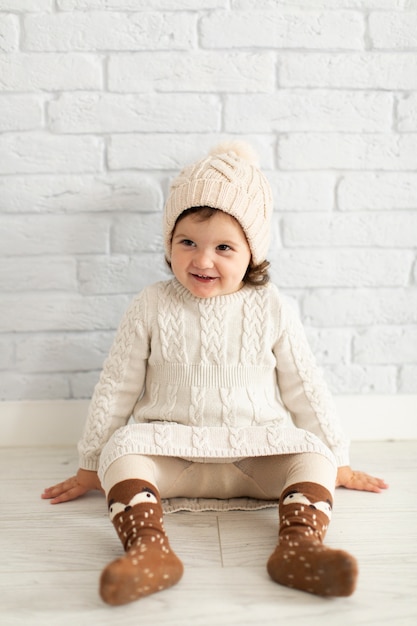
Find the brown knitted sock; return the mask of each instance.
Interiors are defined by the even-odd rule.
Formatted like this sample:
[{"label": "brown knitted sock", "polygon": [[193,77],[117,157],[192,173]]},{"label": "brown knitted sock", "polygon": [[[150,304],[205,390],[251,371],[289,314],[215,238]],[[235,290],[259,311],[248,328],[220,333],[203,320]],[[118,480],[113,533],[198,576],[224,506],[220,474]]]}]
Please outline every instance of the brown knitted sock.
[{"label": "brown knitted sock", "polygon": [[278,546],[269,559],[267,566],[268,572],[272,579],[280,584],[322,596],[350,596],[355,588],[357,573],[356,559],[344,551],[331,549],[322,544],[331,516],[332,500],[331,494],[319,484],[304,482],[295,484],[285,489],[280,499],[279,508],[280,525]]},{"label": "brown knitted sock", "polygon": [[111,489],[108,495],[109,514],[126,551],[124,556],[110,563],[102,573],[100,581],[100,595],[105,602],[111,605],[121,605],[172,586],[180,580],[183,572],[183,565],[171,548],[163,527],[163,514],[160,497],[156,488],[146,481],[133,479],[120,482]]}]

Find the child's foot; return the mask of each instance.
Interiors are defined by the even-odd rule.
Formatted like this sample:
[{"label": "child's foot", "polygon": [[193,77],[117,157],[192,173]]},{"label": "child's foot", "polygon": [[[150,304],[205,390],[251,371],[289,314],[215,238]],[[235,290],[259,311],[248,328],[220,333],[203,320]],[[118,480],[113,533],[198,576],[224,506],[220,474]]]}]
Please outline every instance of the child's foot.
[{"label": "child's foot", "polygon": [[170,587],[179,581],[183,573],[183,565],[171,548],[163,526],[163,514],[159,492],[155,487],[146,481],[131,479],[116,484],[110,491],[108,495],[109,514],[126,551],[126,555],[109,564],[102,573],[100,581],[100,595],[105,602],[112,605],[125,604]]},{"label": "child's foot", "polygon": [[331,549],[317,542],[299,542],[295,541],[288,542],[284,545],[278,545],[267,564],[268,573],[276,583],[322,596],[348,596],[352,594],[355,588],[358,570],[356,560],[351,555],[344,551]]},{"label": "child's foot", "polygon": [[147,537],[138,540],[138,543],[129,550],[126,555],[110,563],[102,573],[100,581],[100,595],[105,602],[111,605],[122,605],[167,588],[177,583],[183,574],[183,566],[181,562],[169,546],[167,540],[160,537],[157,544],[154,537]]}]

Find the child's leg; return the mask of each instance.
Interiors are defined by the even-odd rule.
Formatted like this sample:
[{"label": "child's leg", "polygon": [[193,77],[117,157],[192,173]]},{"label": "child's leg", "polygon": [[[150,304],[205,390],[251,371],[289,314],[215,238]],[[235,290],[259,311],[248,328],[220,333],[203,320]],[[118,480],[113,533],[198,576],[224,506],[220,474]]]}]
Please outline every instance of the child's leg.
[{"label": "child's leg", "polygon": [[323,545],[323,540],[331,518],[335,480],[335,471],[331,463],[322,455],[298,454],[289,459],[286,482],[280,496],[279,507],[279,543],[268,561],[267,568],[272,579],[283,585],[323,596],[347,596],[352,594],[356,585],[357,571],[356,559],[344,551],[331,549]]},{"label": "child's leg", "polygon": [[[144,457],[130,455],[117,460],[104,475],[103,485],[106,493],[110,517],[126,552],[125,556],[115,560],[106,567],[102,573],[100,583],[100,595],[105,602],[112,605],[121,605],[172,586],[180,580],[183,572],[183,565],[171,548],[163,526],[163,514],[160,496],[155,484],[152,460]],[[130,476],[142,476],[146,479],[130,478]]]}]

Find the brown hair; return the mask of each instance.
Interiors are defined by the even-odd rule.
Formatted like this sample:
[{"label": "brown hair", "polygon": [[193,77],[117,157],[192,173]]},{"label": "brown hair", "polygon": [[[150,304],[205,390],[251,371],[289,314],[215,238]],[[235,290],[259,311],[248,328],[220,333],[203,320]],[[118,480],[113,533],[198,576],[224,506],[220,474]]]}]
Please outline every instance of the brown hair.
[{"label": "brown hair", "polygon": [[[264,286],[269,282],[270,278],[268,271],[270,264],[266,259],[259,265],[255,266],[250,263],[243,279],[244,284],[248,284],[254,286]],[[175,228],[180,221],[189,215],[195,215],[199,221],[207,221],[217,212],[221,210],[206,206],[202,207],[194,207],[184,210],[177,219],[172,232],[174,232]],[[166,261],[171,270],[171,264],[167,259]]]}]

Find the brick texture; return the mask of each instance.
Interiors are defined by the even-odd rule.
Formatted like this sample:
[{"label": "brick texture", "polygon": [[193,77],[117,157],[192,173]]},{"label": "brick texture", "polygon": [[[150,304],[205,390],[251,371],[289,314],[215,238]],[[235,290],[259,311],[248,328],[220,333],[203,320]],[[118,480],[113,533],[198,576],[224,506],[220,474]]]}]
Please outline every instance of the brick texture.
[{"label": "brick texture", "polygon": [[183,165],[204,155],[212,145],[231,136],[250,141],[259,153],[262,167],[271,182],[275,203],[271,249],[272,277],[298,308],[314,351],[335,394],[417,393],[417,3],[406,0],[321,0],[312,6],[303,0],[173,0],[0,0],[0,400],[89,398],[120,318],[133,295],[150,283],[170,276],[164,261],[161,228],[162,205],[171,179]]}]

